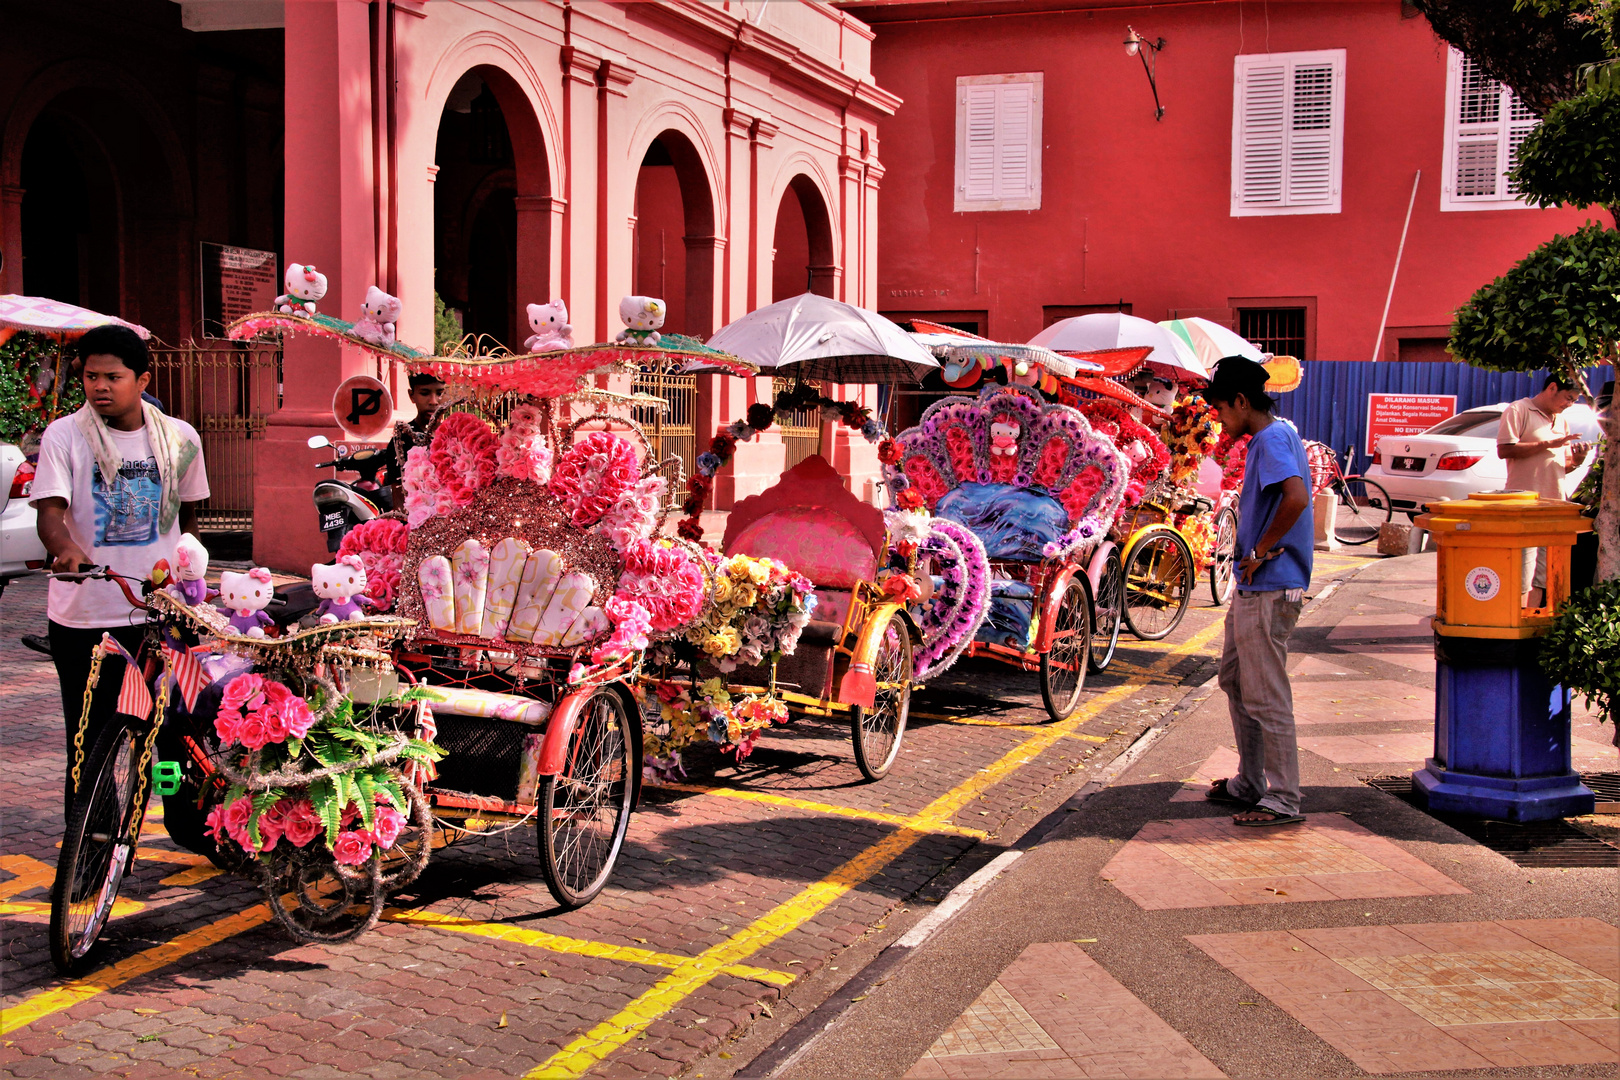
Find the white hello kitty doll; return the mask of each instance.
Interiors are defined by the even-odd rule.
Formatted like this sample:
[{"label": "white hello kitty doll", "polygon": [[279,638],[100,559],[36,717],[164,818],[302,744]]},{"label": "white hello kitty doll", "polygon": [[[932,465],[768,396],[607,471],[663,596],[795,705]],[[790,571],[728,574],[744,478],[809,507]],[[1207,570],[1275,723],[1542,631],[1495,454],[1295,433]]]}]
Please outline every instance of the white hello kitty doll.
[{"label": "white hello kitty doll", "polygon": [[1016,457],[1018,450],[1019,425],[1007,418],[1000,418],[993,422],[990,429],[991,441],[989,452],[993,457],[999,456]]},{"label": "white hello kitty doll", "polygon": [[312,565],[312,583],[314,592],[323,599],[315,614],[321,624],[328,625],[343,621],[361,620],[367,616],[364,607],[375,606],[374,602],[364,595],[368,582],[362,562],[358,556],[350,555],[340,558],[334,565]]},{"label": "white hello kitty doll", "polygon": [[396,343],[396,325],[402,311],[402,304],[399,299],[373,285],[368,288],[361,310],[361,318],[353,325],[353,333],[361,339],[380,346],[390,346]]},{"label": "white hello kitty doll", "polygon": [[218,595],[217,591],[210,588],[205,580],[209,559],[207,550],[198,539],[190,534],[182,534],[177,546],[173,580],[167,587],[171,594],[189,606],[197,606]]},{"label": "white hello kitty doll", "polygon": [[559,299],[547,304],[528,304],[526,310],[529,324],[534,332],[524,343],[525,352],[538,352],[572,348],[574,343],[566,305]]},{"label": "white hello kitty doll", "polygon": [[641,345],[656,346],[662,337],[658,330],[663,326],[666,314],[666,306],[663,300],[644,296],[627,296],[622,298],[619,307],[619,316],[627,328],[616,335],[615,342]]},{"label": "white hello kitty doll", "polygon": [[270,571],[263,567],[256,567],[244,573],[225,571],[221,574],[219,600],[222,607],[230,613],[229,623],[237,633],[254,638],[266,637],[264,627],[274,625],[273,619],[263,610],[273,598],[273,589]]},{"label": "white hello kitty doll", "polygon": [[313,266],[293,263],[288,267],[284,279],[287,293],[276,298],[276,310],[282,313],[303,316],[313,315],[316,311],[316,302],[325,296],[328,288],[327,278]]}]

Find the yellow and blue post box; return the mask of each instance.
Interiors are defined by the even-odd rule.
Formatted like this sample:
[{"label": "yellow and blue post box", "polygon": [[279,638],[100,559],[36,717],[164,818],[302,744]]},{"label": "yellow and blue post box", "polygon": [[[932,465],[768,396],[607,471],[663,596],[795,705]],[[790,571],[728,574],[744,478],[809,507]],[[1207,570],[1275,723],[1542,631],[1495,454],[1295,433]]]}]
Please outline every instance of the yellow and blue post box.
[{"label": "yellow and blue post box", "polygon": [[[1434,756],[1413,776],[1414,788],[1435,809],[1521,823],[1592,812],[1595,797],[1571,768],[1569,691],[1549,680],[1538,663],[1541,640],[1570,591],[1570,550],[1578,535],[1592,528],[1576,503],[1542,499],[1530,492],[1475,493],[1467,499],[1432,504],[1416,523],[1430,531],[1438,549],[1437,612],[1432,621],[1436,659],[1436,723]],[[1537,609],[1524,606],[1531,583],[1523,578],[1524,551],[1547,548],[1546,601]]]}]

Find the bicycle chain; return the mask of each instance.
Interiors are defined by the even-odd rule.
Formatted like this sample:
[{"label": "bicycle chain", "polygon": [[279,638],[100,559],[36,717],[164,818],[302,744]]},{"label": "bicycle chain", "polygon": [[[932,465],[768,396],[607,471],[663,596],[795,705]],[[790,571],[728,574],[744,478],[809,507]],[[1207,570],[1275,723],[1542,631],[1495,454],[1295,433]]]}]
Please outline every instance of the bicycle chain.
[{"label": "bicycle chain", "polygon": [[91,713],[93,693],[99,681],[101,665],[106,652],[105,647],[99,643],[92,650],[91,665],[84,692],[81,713],[74,740],[74,757],[71,773],[74,796],[78,795],[81,783],[81,771],[85,756],[84,741]]},{"label": "bicycle chain", "polygon": [[151,727],[144,740],[138,771],[138,783],[135,806],[137,812],[133,815],[129,838],[132,847],[136,845],[143,824],[146,811],[150,758],[167,709],[170,683],[168,663],[165,661],[159,677],[159,690],[154,704]]}]

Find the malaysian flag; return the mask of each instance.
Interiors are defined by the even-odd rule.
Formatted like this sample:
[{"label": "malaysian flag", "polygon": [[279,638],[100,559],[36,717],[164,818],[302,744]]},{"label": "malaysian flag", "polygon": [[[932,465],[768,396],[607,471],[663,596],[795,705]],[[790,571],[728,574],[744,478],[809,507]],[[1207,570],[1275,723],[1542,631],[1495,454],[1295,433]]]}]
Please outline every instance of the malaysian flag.
[{"label": "malaysian flag", "polygon": [[175,648],[165,642],[162,649],[166,671],[173,679],[188,712],[194,712],[199,694],[209,681],[197,657],[188,650]]},{"label": "malaysian flag", "polygon": [[104,652],[120,656],[124,661],[124,671],[116,708],[117,713],[143,719],[149,717],[153,706],[152,697],[139,666],[132,655],[112,636],[104,633],[101,644]]},{"label": "malaysian flag", "polygon": [[[413,737],[430,742],[437,738],[437,726],[431,708],[426,700],[417,700],[417,723]],[[419,786],[424,786],[430,781],[437,778],[438,774],[435,763],[431,760],[413,761],[408,762],[405,772],[406,778]]]}]

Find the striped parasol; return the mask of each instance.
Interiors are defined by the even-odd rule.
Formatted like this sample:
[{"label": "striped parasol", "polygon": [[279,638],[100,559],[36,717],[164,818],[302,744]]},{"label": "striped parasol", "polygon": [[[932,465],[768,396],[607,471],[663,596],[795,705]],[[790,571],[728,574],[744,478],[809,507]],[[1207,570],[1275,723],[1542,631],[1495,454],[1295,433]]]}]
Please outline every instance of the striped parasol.
[{"label": "striped parasol", "polygon": [[1206,369],[1212,370],[1215,364],[1224,357],[1236,355],[1245,357],[1256,362],[1263,362],[1267,355],[1256,346],[1227,327],[1201,317],[1191,317],[1164,321],[1158,324],[1171,331],[1191,348]]}]

